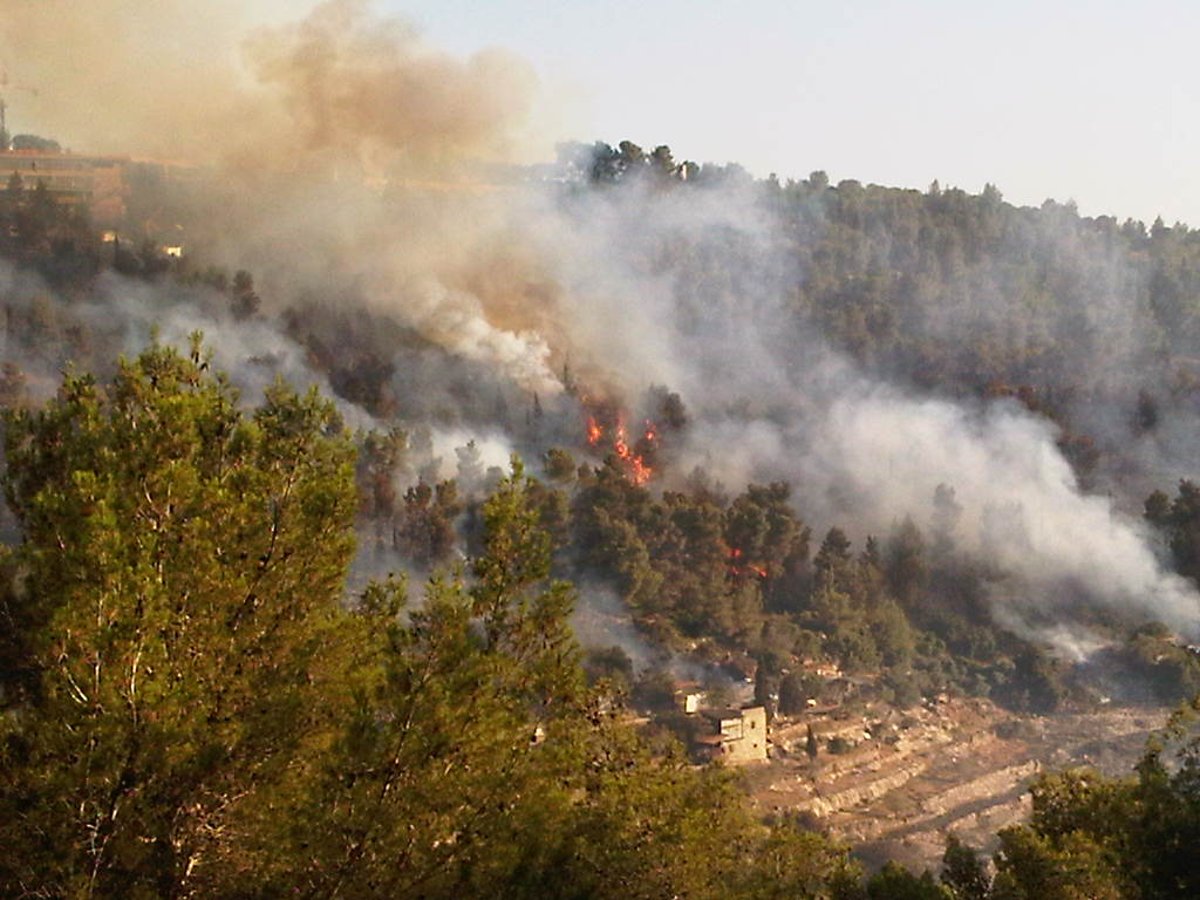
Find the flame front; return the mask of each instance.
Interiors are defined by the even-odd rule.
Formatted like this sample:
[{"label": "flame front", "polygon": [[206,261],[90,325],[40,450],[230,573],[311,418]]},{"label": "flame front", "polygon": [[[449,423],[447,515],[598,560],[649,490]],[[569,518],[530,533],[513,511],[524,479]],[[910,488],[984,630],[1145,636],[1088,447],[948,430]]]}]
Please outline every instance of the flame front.
[{"label": "flame front", "polygon": [[587,424],[587,441],[589,445],[594,447],[598,445],[603,436],[603,429],[593,416],[589,416]]},{"label": "flame front", "polygon": [[642,456],[633,452],[629,446],[624,423],[619,420],[615,432],[613,447],[615,453],[627,466],[630,478],[633,483],[640,486],[646,484],[652,475],[652,471]]},{"label": "flame front", "polygon": [[[641,486],[648,483],[654,472],[645,457],[647,453],[654,448],[657,438],[656,430],[652,422],[647,422],[643,438],[638,444],[646,449],[641,453],[630,445],[624,421],[618,417],[612,432],[612,451],[623,463],[629,478],[636,485]],[[605,428],[595,415],[588,415],[586,429],[586,439],[589,446],[599,447],[605,438]]]},{"label": "flame front", "polygon": [[733,547],[729,553],[729,574],[736,577],[752,574],[763,580],[768,579],[769,575],[766,567],[743,561],[743,551],[739,548]]}]

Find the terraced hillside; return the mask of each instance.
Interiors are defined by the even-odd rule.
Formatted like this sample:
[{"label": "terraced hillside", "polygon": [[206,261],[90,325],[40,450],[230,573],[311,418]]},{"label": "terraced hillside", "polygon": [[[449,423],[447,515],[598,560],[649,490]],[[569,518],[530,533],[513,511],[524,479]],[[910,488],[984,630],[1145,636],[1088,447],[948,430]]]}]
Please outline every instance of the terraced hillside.
[{"label": "terraced hillside", "polygon": [[[939,864],[948,831],[988,851],[997,830],[1020,820],[1029,810],[1028,782],[1039,770],[1088,764],[1108,774],[1126,774],[1139,756],[1150,733],[1164,724],[1166,711],[1156,708],[1111,708],[1096,712],[1031,718],[1012,716],[981,700],[945,700],[901,713],[869,707],[856,711],[777,722],[772,734],[775,758],[768,764],[745,772],[754,802],[764,812],[807,814],[815,824],[850,842],[869,865],[893,858],[918,869]],[[809,724],[818,740],[819,752],[813,761],[804,752]]]}]

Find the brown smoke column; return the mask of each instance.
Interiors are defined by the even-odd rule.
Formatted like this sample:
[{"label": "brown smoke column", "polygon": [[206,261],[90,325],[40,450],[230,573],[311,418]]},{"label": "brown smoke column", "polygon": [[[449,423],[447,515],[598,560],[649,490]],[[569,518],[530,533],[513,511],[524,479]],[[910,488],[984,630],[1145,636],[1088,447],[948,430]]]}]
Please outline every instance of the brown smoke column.
[{"label": "brown smoke column", "polygon": [[53,137],[79,151],[117,153],[208,163],[232,161],[288,170],[315,157],[390,169],[397,164],[423,171],[468,159],[498,160],[519,152],[537,85],[530,66],[502,50],[484,50],[463,61],[429,48],[406,22],[377,15],[365,0],[329,0],[292,25],[248,25],[277,17],[282,4],[210,0],[202,5],[174,0],[0,0],[0,60],[9,74],[11,119],[16,128]]}]

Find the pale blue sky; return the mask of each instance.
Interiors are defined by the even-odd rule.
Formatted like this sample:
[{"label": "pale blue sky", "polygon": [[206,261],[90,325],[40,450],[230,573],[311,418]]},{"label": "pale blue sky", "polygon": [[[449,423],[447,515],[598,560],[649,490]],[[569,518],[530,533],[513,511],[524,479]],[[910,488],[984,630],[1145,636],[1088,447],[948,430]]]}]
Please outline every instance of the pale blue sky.
[{"label": "pale blue sky", "polygon": [[1082,213],[1200,223],[1200,67],[1200,3],[1192,2],[870,2],[619,0],[494,0],[383,0],[378,7],[414,20],[431,43],[463,56],[487,46],[505,47],[530,61],[542,80],[555,137],[670,144],[679,158],[741,163],[756,174],[799,178],[820,167],[839,179],[924,188],[934,179],[975,192],[990,180],[1015,204],[1039,204],[1048,197],[1076,200]]}]

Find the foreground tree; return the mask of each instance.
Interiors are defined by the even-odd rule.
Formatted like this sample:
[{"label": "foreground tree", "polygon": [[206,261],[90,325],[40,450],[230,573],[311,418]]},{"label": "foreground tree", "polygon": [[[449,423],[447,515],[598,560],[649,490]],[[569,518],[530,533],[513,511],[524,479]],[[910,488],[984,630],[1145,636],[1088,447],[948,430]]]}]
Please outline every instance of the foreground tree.
[{"label": "foreground tree", "polygon": [[483,507],[484,549],[472,567],[473,583],[461,572],[433,577],[421,608],[408,611],[402,581],[370,587],[355,615],[361,648],[351,682],[352,709],[336,741],[276,834],[265,820],[252,839],[279,890],[299,890],[310,896],[388,897],[486,891],[514,881],[517,866],[544,867],[534,861],[544,843],[539,825],[569,806],[563,790],[574,764],[570,727],[582,721],[582,672],[567,621],[572,596],[567,585],[548,581],[550,542],[528,500],[530,485],[519,464]]},{"label": "foreground tree", "polygon": [[21,639],[8,642],[6,664],[23,675],[7,688],[0,766],[0,880],[8,894],[166,896],[186,893],[228,856],[230,824],[327,724],[336,659],[319,651],[337,636],[342,575],[353,551],[353,452],[329,403],[276,386],[253,415],[241,412],[234,389],[210,373],[196,341],[189,356],[157,346],[121,366],[105,389],[86,376],[70,376],[44,410],[11,414],[7,420],[8,500],[23,529],[25,542],[5,557],[4,613]]}]

